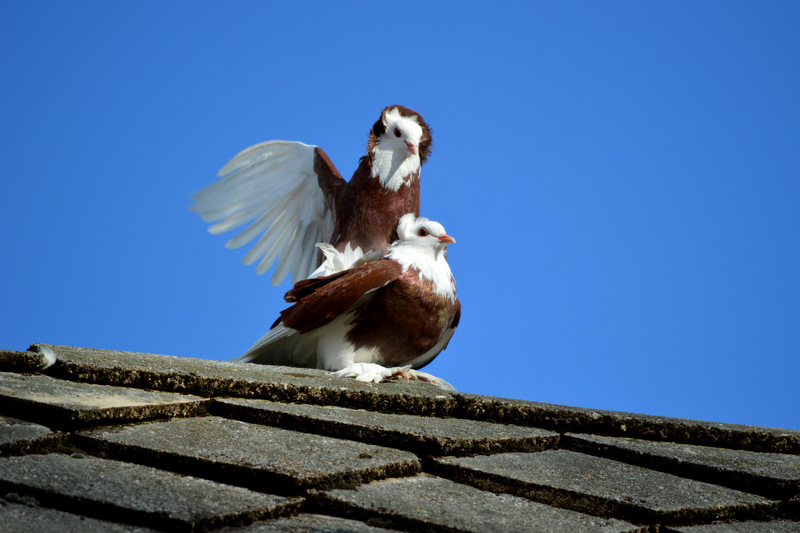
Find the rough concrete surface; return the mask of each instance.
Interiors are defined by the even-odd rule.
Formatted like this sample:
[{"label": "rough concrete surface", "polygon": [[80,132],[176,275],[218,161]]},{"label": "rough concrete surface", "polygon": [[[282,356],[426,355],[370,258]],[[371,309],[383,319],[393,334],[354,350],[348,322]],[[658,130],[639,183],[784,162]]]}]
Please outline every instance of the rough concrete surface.
[{"label": "rough concrete surface", "polygon": [[21,410],[45,423],[66,427],[104,423],[113,420],[132,420],[149,419],[168,416],[182,416],[199,412],[206,400],[198,397],[138,389],[70,382],[40,375],[24,375],[9,373],[0,373],[0,408],[7,414],[15,410]]},{"label": "rough concrete surface", "polygon": [[692,477],[702,477],[720,481],[730,486],[775,497],[783,492],[800,493],[800,456],[726,449],[704,446],[588,435],[566,435],[562,440],[562,446],[578,451],[614,457],[624,461],[656,467],[664,471]]},{"label": "rough concrete surface", "polygon": [[798,484],[799,431],[693,421],[448,392],[421,382],[362,383],[319,370],[208,361],[189,358],[37,344],[28,352],[0,351],[0,531],[15,531],[22,522],[36,531],[69,530],[77,523],[87,531],[325,531],[376,533],[380,531],[645,531],[649,533],[795,532],[800,519]]},{"label": "rough concrete surface", "polygon": [[445,458],[436,460],[444,472],[468,483],[484,487],[491,486],[554,504],[600,515],[616,515],[643,522],[679,522],[694,519],[702,520],[726,518],[748,512],[768,511],[774,503],[762,497],[723,487],[680,477],[612,460],[564,450],[554,450],[535,453],[511,453],[462,458]]},{"label": "rough concrete surface", "polygon": [[393,446],[411,450],[425,455],[470,454],[518,450],[536,451],[554,446],[559,436],[555,433],[539,429],[459,419],[424,416],[378,413],[370,411],[327,406],[279,403],[261,400],[247,400],[228,398],[218,400],[214,405],[225,415],[289,428],[300,431],[321,432],[341,438],[347,438],[381,444],[389,443]]},{"label": "rough concrete surface", "polygon": [[82,440],[92,440],[99,451],[115,457],[135,457],[139,460],[164,467],[189,471],[202,469],[206,475],[245,484],[258,490],[283,493],[300,491],[305,488],[350,486],[382,477],[415,474],[421,466],[413,454],[391,448],[307,434],[216,417],[201,417],[190,419],[179,419],[93,431],[82,435]]},{"label": "rough concrete surface", "polygon": [[461,393],[456,411],[457,416],[515,424],[536,426],[561,432],[573,432],[668,441],[764,452],[800,454],[800,431],[794,430],[681,419],[556,405],[529,401],[498,398]]},{"label": "rough concrete surface", "polygon": [[372,409],[380,411],[443,415],[452,410],[455,404],[453,394],[434,385],[420,381],[373,384],[335,376],[324,370],[214,361],[192,358],[35,344],[30,348],[35,351],[45,350],[56,354],[57,362],[46,371],[52,375],[76,380],[192,394],[209,397],[228,396],[323,404]]},{"label": "rough concrete surface", "polygon": [[[119,524],[107,521],[98,520],[52,509],[43,508],[36,502],[26,505],[0,499],[0,523],[3,533],[35,533],[40,532],[77,533],[154,533],[156,530],[125,524]],[[9,497],[13,499],[13,492]]]},{"label": "rough concrete surface", "polygon": [[568,510],[552,507],[507,494],[492,494],[445,479],[427,475],[421,475],[416,477],[373,482],[353,490],[333,490],[320,495],[320,499],[329,505],[342,505],[354,516],[388,515],[389,522],[400,524],[405,528],[422,528],[427,525],[463,531],[478,532],[494,531],[515,532],[549,531],[558,532],[568,531],[617,532],[644,531],[643,529],[623,521],[599,518]]},{"label": "rough concrete surface", "polygon": [[58,434],[41,425],[9,417],[0,416],[0,456],[17,454],[32,449],[37,445],[57,438]]},{"label": "rough concrete surface", "polygon": [[139,522],[143,525],[180,530],[207,528],[230,521],[251,522],[256,519],[291,513],[300,503],[299,499],[258,493],[242,488],[176,474],[144,466],[86,456],[53,454],[0,458],[0,486],[5,493],[27,493],[37,500],[48,503],[58,508],[70,507],[97,518]]},{"label": "rough concrete surface", "polygon": [[290,518],[281,518],[264,522],[256,523],[246,527],[225,529],[223,533],[392,533],[398,531],[371,526],[362,522],[330,516],[315,514],[301,514]]},{"label": "rough concrete surface", "polygon": [[749,522],[731,523],[722,523],[675,528],[675,531],[682,533],[800,533],[800,522],[796,521],[747,521]]}]

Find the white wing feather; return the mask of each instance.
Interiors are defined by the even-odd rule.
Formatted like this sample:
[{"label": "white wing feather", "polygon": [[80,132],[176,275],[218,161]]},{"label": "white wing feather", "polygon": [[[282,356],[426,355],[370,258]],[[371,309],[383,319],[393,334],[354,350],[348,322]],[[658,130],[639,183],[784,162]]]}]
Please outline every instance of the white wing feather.
[{"label": "white wing feather", "polygon": [[191,196],[196,203],[189,208],[207,222],[217,222],[208,229],[213,234],[225,233],[247,224],[250,225],[226,243],[227,248],[238,248],[252,241],[254,245],[242,261],[248,265],[260,260],[256,268],[258,275],[266,272],[278,261],[271,283],[278,286],[291,270],[293,283],[308,277],[318,264],[315,243],[330,239],[334,224],[334,213],[328,208],[313,167],[315,146],[286,141],[268,141],[245,149],[228,162],[218,173],[222,179]]},{"label": "white wing feather", "polygon": [[246,353],[234,360],[236,362],[308,367],[315,368],[317,359],[316,351],[317,339],[316,335],[300,335],[294,330],[279,324],[271,329],[251,346]]},{"label": "white wing feather", "polygon": [[365,254],[358,245],[354,250],[349,241],[345,247],[344,251],[340,252],[330,244],[326,243],[316,243],[316,247],[320,249],[326,258],[315,271],[310,274],[309,278],[327,276],[365,264],[381,258],[387,254],[382,250],[372,251]]}]

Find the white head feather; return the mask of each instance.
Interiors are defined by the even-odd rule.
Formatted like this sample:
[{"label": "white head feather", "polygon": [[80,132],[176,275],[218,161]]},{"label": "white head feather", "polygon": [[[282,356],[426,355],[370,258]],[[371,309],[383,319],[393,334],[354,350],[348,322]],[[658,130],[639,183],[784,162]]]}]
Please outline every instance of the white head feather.
[{"label": "white head feather", "polygon": [[455,282],[446,259],[445,252],[448,244],[456,242],[453,238],[448,236],[443,226],[437,222],[421,217],[416,217],[412,212],[401,217],[397,229],[398,239],[391,244],[387,257],[394,259],[402,265],[404,271],[411,267],[418,269],[421,277],[434,283],[434,292],[453,301],[456,297]]},{"label": "white head feather", "polygon": [[[397,191],[402,185],[406,184],[405,178],[419,170],[421,165],[419,154],[419,146],[423,133],[416,116],[407,117],[400,115],[399,109],[395,107],[384,113],[383,119],[386,129],[379,139],[373,150],[372,176],[380,179],[381,185],[393,191]],[[410,146],[414,147],[413,152]]]}]

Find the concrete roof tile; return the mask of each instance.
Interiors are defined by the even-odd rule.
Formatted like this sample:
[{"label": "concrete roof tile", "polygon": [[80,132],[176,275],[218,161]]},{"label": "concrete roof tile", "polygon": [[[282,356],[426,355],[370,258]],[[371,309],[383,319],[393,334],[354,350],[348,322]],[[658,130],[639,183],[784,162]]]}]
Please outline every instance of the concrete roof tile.
[{"label": "concrete roof tile", "polygon": [[43,508],[37,505],[27,505],[0,500],[0,521],[3,533],[22,533],[45,532],[74,533],[155,533],[153,529],[95,519],[53,509]]},{"label": "concrete roof tile", "polygon": [[445,415],[455,407],[454,394],[434,385],[418,381],[404,383],[372,384],[334,376],[330,372],[313,369],[214,361],[183,357],[34,344],[31,349],[55,354],[58,360],[47,370],[48,374],[64,379],[192,394],[207,397],[229,396],[321,404],[420,414]]},{"label": "concrete roof tile", "polygon": [[562,440],[562,446],[578,451],[605,456],[692,478],[715,483],[776,498],[790,498],[800,493],[800,456],[783,454],[756,452],[695,445],[590,435],[567,434]]},{"label": "concrete roof tile", "polygon": [[32,451],[41,445],[59,438],[59,434],[42,425],[26,421],[4,416],[0,416],[0,456],[15,455]]},{"label": "concrete roof tile", "polygon": [[61,519],[65,531],[77,520],[113,531],[145,530],[206,531],[234,528],[243,532],[340,530],[364,533],[391,530],[491,531],[627,531],[706,533],[750,531],[795,531],[800,519],[799,483],[800,431],[668,418],[449,392],[420,382],[362,383],[319,370],[208,361],[189,358],[36,344],[28,352],[0,351],[0,531],[13,531],[22,520],[42,527]]},{"label": "concrete roof tile", "polygon": [[702,421],[556,405],[536,402],[466,394],[459,394],[456,416],[507,423],[540,427],[562,432],[591,433],[603,435],[688,443],[774,453],[800,454],[800,431],[794,430]]},{"label": "concrete roof tile", "polygon": [[301,514],[290,518],[280,518],[264,522],[255,523],[249,526],[238,528],[225,529],[224,533],[391,533],[398,530],[391,530],[380,527],[374,527],[359,521],[317,514]]},{"label": "concrete roof tile", "polygon": [[204,408],[205,399],[193,396],[128,388],[70,382],[41,375],[28,375],[0,372],[0,396],[5,411],[22,410],[31,418],[60,428],[95,425],[115,420],[124,421],[149,419],[170,416],[185,416],[200,413]]},{"label": "concrete roof tile", "polygon": [[6,492],[27,493],[45,505],[61,508],[67,507],[96,518],[109,519],[162,529],[167,528],[174,531],[188,531],[211,528],[230,522],[250,523],[255,520],[290,513],[300,506],[301,499],[257,493],[244,488],[221,484],[203,479],[184,476],[145,466],[81,455],[46,454],[0,458],[0,483]]},{"label": "concrete roof tile", "polygon": [[601,516],[619,516],[636,522],[653,523],[677,523],[695,520],[715,520],[744,516],[761,516],[776,509],[775,502],[759,496],[608,459],[565,450],[550,450],[536,453],[508,453],[473,457],[436,459],[440,474],[463,482],[525,496],[536,500]]},{"label": "concrete roof tile", "polygon": [[441,529],[482,533],[489,531],[518,532],[544,531],[561,532],[627,532],[644,531],[646,529],[621,520],[600,518],[565,509],[561,509],[507,494],[494,494],[438,477],[423,474],[415,477],[380,481],[361,486],[354,490],[334,490],[317,495],[324,506],[343,506],[349,515],[365,518],[383,517],[390,522],[412,530]]},{"label": "concrete roof tile", "polygon": [[279,403],[261,400],[247,400],[231,398],[224,398],[216,401],[214,410],[227,416],[314,433],[321,433],[337,437],[381,444],[389,443],[393,446],[413,451],[425,455],[460,455],[520,450],[533,451],[553,447],[558,439],[559,434],[541,429],[460,419],[398,414],[391,414],[329,406]]},{"label": "concrete roof tile", "polygon": [[800,522],[796,521],[751,521],[735,523],[730,522],[695,526],[679,527],[674,530],[683,533],[800,533]]},{"label": "concrete roof tile", "polygon": [[313,488],[350,486],[385,477],[416,474],[421,468],[417,457],[410,453],[392,448],[318,436],[212,416],[141,424],[98,430],[81,434],[78,440],[92,451],[115,457],[125,457],[162,467],[236,483],[262,491],[274,493],[291,493]]}]

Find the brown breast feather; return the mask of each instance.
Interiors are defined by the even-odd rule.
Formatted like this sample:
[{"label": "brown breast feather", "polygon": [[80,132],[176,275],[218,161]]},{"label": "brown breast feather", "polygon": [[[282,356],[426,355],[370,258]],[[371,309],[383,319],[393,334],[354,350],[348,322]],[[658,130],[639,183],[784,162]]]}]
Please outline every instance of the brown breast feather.
[{"label": "brown breast feather", "polygon": [[391,242],[396,239],[396,228],[401,216],[407,213],[413,213],[418,217],[420,206],[420,187],[419,172],[410,176],[406,185],[401,186],[397,192],[382,187],[378,178],[371,178],[371,170],[365,157],[353,177],[343,189],[337,209],[336,227],[331,242],[340,252],[349,241],[352,247],[360,246],[363,251],[378,250],[387,250]]},{"label": "brown breast feather", "polygon": [[[323,149],[316,148],[314,154],[314,170],[317,175],[319,185],[325,196],[326,207],[334,211],[336,218],[333,233],[325,239],[342,252],[349,241],[353,249],[359,245],[364,252],[375,250],[387,250],[391,242],[397,239],[396,229],[400,216],[412,212],[418,216],[420,207],[420,187],[419,172],[409,176],[405,185],[395,192],[383,187],[378,178],[372,178],[371,157],[362,157],[358,167],[350,181],[346,183]],[[321,251],[318,256],[318,264],[322,264],[323,256]]]},{"label": "brown breast feather", "polygon": [[419,280],[419,270],[410,268],[391,284],[379,289],[371,300],[363,304],[363,308],[359,309],[354,320],[354,326],[347,335],[347,340],[357,348],[377,347],[383,359],[377,363],[391,366],[405,364],[422,355],[435,346],[442,338],[446,331],[457,326],[460,315],[460,303],[436,294],[433,290],[433,283],[428,280]]}]

